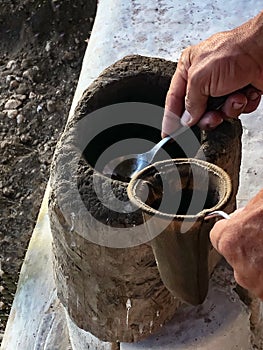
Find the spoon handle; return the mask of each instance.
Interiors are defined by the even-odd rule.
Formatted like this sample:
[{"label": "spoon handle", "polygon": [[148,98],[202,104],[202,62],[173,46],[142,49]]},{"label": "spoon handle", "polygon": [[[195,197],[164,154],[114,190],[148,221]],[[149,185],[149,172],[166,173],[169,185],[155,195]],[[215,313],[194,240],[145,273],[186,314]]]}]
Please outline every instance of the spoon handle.
[{"label": "spoon handle", "polygon": [[170,135],[167,136],[161,140],[149,151],[145,153],[148,162],[151,163],[157,152],[162,146],[170,140],[173,139],[178,136],[184,132],[188,129],[189,129],[189,126],[182,126]]},{"label": "spoon handle", "polygon": [[[207,103],[207,111],[217,110],[221,108],[225,102],[226,100],[231,94],[226,95],[217,97],[215,97],[209,96]],[[165,141],[162,145],[172,138],[174,138],[178,136],[185,131],[191,127],[188,126],[182,126],[173,133],[162,140],[166,140]],[[245,87],[237,91],[238,92],[243,92],[243,93],[249,88],[253,86],[250,84]]]},{"label": "spoon handle", "polygon": [[[176,131],[169,135],[164,138],[160,141],[149,151],[144,154],[147,155],[147,159],[149,163],[152,161],[155,155],[160,148],[171,139],[175,139],[178,136],[183,133],[190,128],[189,126],[185,126],[181,125]],[[225,96],[217,97],[209,97],[207,106],[207,110],[218,109],[223,105],[228,96],[226,94]]]},{"label": "spoon handle", "polygon": [[[149,163],[152,161],[155,156],[155,155],[160,148],[170,140],[175,138],[190,128],[189,126],[184,126],[182,125],[181,127],[171,134],[167,136],[160,141],[149,151],[145,153],[146,156]],[[222,96],[216,97],[209,96],[207,103],[207,111],[216,110],[217,110],[222,107],[226,100],[231,94],[230,94]],[[244,93],[247,89],[251,87],[251,85],[250,84],[239,90],[237,90]]]},{"label": "spoon handle", "polygon": [[[211,95],[208,99],[207,104],[207,111],[216,110],[218,110],[224,104],[226,100],[232,93],[229,94],[217,97],[212,97]],[[245,93],[249,88],[254,87],[250,84],[248,84],[248,85],[239,90],[238,90],[235,92]]]},{"label": "spoon handle", "polygon": [[174,137],[178,136],[189,128],[188,126],[183,126],[183,124],[180,128],[175,131],[170,135],[167,136],[157,143],[151,150],[154,154],[155,149],[159,150],[158,149],[160,148],[167,142],[173,138],[176,138]]}]

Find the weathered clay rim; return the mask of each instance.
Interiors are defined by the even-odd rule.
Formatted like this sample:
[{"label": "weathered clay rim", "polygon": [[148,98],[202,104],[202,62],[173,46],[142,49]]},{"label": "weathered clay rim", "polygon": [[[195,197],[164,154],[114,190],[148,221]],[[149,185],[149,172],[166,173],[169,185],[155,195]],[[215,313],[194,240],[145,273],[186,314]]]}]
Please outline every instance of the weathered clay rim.
[{"label": "weathered clay rim", "polygon": [[[202,218],[211,212],[217,210],[222,209],[226,205],[230,198],[232,193],[232,185],[231,180],[229,176],[223,169],[216,165],[205,161],[194,158],[178,158],[176,159],[170,159],[154,163],[135,174],[128,185],[127,191],[130,201],[139,209],[148,214],[152,216],[155,215],[158,217],[173,220],[176,216],[177,220],[188,220],[190,221],[195,220]],[[201,211],[195,215],[178,215],[162,212],[151,207],[142,201],[139,197],[136,192],[137,187],[139,183],[143,179],[146,174],[151,172],[155,167],[164,169],[172,164],[187,164],[185,163],[195,164],[213,173],[224,180],[224,189],[225,195],[216,205],[209,209],[205,209]]]}]

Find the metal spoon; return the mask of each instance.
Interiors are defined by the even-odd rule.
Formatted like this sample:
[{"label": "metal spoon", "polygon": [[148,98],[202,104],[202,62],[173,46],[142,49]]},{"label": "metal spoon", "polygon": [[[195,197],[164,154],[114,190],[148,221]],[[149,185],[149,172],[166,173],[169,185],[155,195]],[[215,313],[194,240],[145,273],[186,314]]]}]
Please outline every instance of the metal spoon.
[{"label": "metal spoon", "polygon": [[[125,155],[118,157],[112,160],[104,167],[103,172],[105,174],[110,175],[120,180],[129,182],[133,175],[147,166],[152,162],[156,154],[164,144],[178,136],[190,128],[187,126],[182,126],[172,134],[164,138],[160,141],[151,149],[147,152],[139,154],[135,154]],[[207,110],[217,110],[222,106],[229,95],[218,97],[209,97],[207,105]]]},{"label": "metal spoon", "polygon": [[161,140],[152,148],[148,151],[144,153],[138,154],[133,154],[121,156],[112,160],[104,167],[103,172],[105,174],[113,174],[121,179],[125,180],[129,180],[133,175],[141,170],[150,164],[151,164],[156,154],[164,144],[165,144],[170,140],[178,136],[190,128],[187,126],[183,126],[178,129],[172,134],[167,136]]}]

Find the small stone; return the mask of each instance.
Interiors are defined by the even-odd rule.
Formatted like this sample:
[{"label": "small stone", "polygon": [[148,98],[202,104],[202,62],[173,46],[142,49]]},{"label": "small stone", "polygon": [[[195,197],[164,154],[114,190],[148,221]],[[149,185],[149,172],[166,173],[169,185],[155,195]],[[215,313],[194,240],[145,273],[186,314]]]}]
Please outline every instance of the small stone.
[{"label": "small stone", "polygon": [[22,143],[28,143],[32,141],[32,139],[30,135],[28,134],[24,134],[20,136],[20,139]]},{"label": "small stone", "polygon": [[9,87],[11,90],[15,89],[19,86],[19,82],[16,80],[12,80],[9,85]]},{"label": "small stone", "polygon": [[15,80],[15,76],[14,75],[10,75],[10,74],[6,76],[6,83],[8,84],[13,80]]},{"label": "small stone", "polygon": [[17,120],[17,124],[21,124],[23,122],[24,118],[25,117],[21,114],[18,114],[16,118]]},{"label": "small stone", "polygon": [[48,41],[46,42],[45,51],[48,52],[51,50],[51,41]]},{"label": "small stone", "polygon": [[27,69],[29,70],[24,71],[22,75],[22,77],[31,81],[33,81],[33,77],[32,70]]},{"label": "small stone", "polygon": [[39,67],[35,65],[32,67],[33,71],[37,72],[38,70],[39,72]]},{"label": "small stone", "polygon": [[11,119],[15,118],[16,116],[17,118],[18,112],[16,109],[10,109],[8,110],[7,111],[7,117]]},{"label": "small stone", "polygon": [[4,287],[2,286],[0,286],[0,292],[1,294],[4,290]]},{"label": "small stone", "polygon": [[31,91],[29,94],[29,99],[32,99],[36,97],[36,94],[35,93]]},{"label": "small stone", "polygon": [[15,196],[16,200],[17,199],[21,197],[21,193],[19,192],[17,192]]},{"label": "small stone", "polygon": [[[5,141],[0,142],[0,148],[3,149],[10,144],[9,143],[7,140],[3,140]],[[1,187],[2,189],[3,185],[1,182]],[[0,276],[1,278],[1,274]]]},{"label": "small stone", "polygon": [[7,69],[13,71],[16,67],[17,69],[17,62],[15,60],[11,60],[7,63],[6,68]]},{"label": "small stone", "polygon": [[42,111],[43,107],[40,105],[38,105],[37,108],[36,112],[37,110],[37,114],[38,113]]},{"label": "small stone", "polygon": [[0,310],[3,310],[5,308],[5,304],[1,301],[0,302]]},{"label": "small stone", "polygon": [[11,99],[9,100],[8,100],[5,104],[4,108],[8,110],[9,109],[15,109],[19,107],[22,103],[23,102],[17,99]]},{"label": "small stone", "polygon": [[45,172],[47,168],[48,167],[44,164],[41,164],[40,167],[40,171]]},{"label": "small stone", "polygon": [[33,66],[33,67],[28,69],[24,71],[22,75],[23,77],[24,78],[30,80],[32,82],[33,82],[38,80],[39,68],[37,66]]},{"label": "small stone", "polygon": [[8,187],[4,187],[2,191],[3,191],[3,195],[6,197],[8,197],[12,196],[13,192],[12,188]]},{"label": "small stone", "polygon": [[56,111],[57,110],[57,106],[55,102],[55,101],[50,100],[48,101],[47,102],[47,111],[50,113],[52,113]]}]

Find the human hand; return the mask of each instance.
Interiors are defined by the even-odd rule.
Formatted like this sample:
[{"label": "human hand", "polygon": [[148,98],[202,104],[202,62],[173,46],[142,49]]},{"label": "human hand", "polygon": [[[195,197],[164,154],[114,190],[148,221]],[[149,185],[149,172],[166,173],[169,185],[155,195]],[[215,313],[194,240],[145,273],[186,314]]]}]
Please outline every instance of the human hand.
[{"label": "human hand", "polygon": [[[182,117],[182,123],[190,126],[198,123],[201,128],[206,129],[210,129],[215,127],[221,123],[225,118],[236,118],[242,113],[249,113],[255,110],[259,104],[263,87],[263,59],[262,54],[263,38],[263,13],[239,27],[227,32],[218,33],[197,45],[189,47],[183,52],[178,64],[170,85],[166,100],[162,131],[163,135],[173,132],[176,128],[176,118]],[[220,110],[206,112],[208,96],[216,97],[231,94],[227,99],[224,105]],[[249,88],[243,92],[237,91],[250,84]]]},{"label": "human hand", "polygon": [[221,220],[216,223],[210,233],[210,237],[212,244],[219,253],[223,255],[228,262],[234,269],[234,277],[238,284],[247,289],[263,300],[263,189],[241,210],[238,210],[231,214],[231,218],[227,220]]}]

